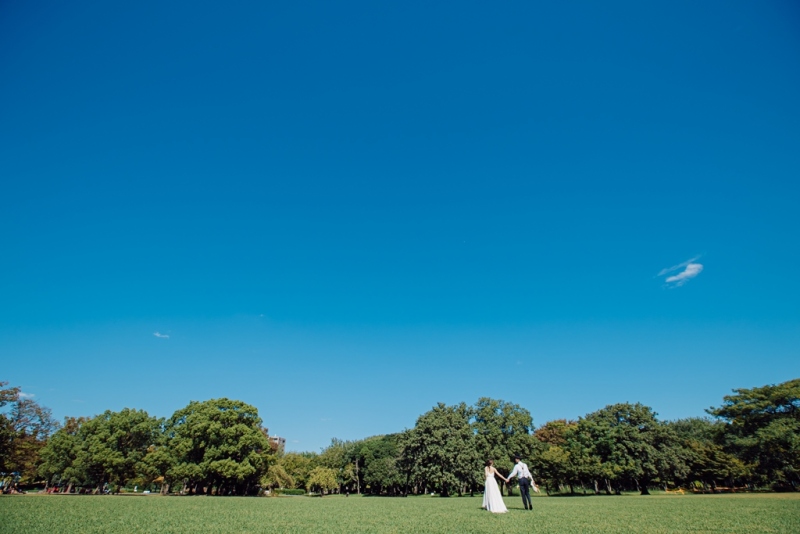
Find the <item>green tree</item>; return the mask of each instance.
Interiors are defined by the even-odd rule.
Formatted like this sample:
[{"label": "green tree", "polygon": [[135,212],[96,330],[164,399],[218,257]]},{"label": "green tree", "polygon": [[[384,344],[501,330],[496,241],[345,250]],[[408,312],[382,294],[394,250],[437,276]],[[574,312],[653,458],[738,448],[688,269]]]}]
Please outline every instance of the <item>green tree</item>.
[{"label": "green tree", "polygon": [[800,481],[800,379],[794,379],[783,383],[748,389],[734,389],[734,395],[725,396],[721,407],[707,409],[709,414],[724,421],[726,425],[723,442],[726,450],[735,454],[747,464],[751,466],[758,481],[790,485],[796,490]]},{"label": "green tree", "polygon": [[733,454],[725,451],[721,443],[724,437],[725,429],[724,423],[715,421],[705,418],[687,418],[667,423],[676,436],[679,442],[679,453],[684,457],[688,469],[682,480],[687,483],[701,483],[704,489],[714,491],[720,482],[724,485],[733,486],[736,479],[740,479],[747,476],[749,472],[747,465]]},{"label": "green tree", "polygon": [[22,395],[19,387],[6,387],[8,382],[0,382],[0,471],[18,473],[23,483],[32,481],[36,478],[41,449],[45,446],[47,440],[60,425],[53,419],[49,409],[40,405],[32,399]]},{"label": "green tree", "polygon": [[[0,413],[0,471],[7,472],[11,470],[9,464],[13,448],[13,441],[15,434],[10,418],[4,413]],[[9,382],[0,381],[0,409],[4,408],[8,405],[16,402],[19,398],[20,387],[6,387]]]},{"label": "green tree", "polygon": [[294,488],[301,489],[306,488],[308,479],[310,473],[318,464],[318,455],[315,453],[297,453],[291,452],[285,454],[279,458],[277,462],[294,481]]},{"label": "green tree", "polygon": [[403,479],[397,467],[397,460],[400,454],[397,434],[391,434],[370,437],[354,443],[355,463],[359,466],[361,481],[369,493],[380,494],[385,492],[395,494],[399,492],[403,483]]},{"label": "green tree", "polygon": [[306,483],[306,487],[309,492],[315,491],[322,495],[327,492],[330,492],[338,488],[338,483],[335,470],[329,468],[320,466],[312,469]]},{"label": "green tree", "polygon": [[449,407],[440,402],[435,408],[419,417],[414,428],[404,433],[401,438],[401,465],[405,465],[409,475],[422,489],[433,488],[443,496],[448,496],[455,491],[460,494],[477,481],[482,463],[476,447],[475,436],[469,421],[473,413],[465,403]]},{"label": "green tree", "polygon": [[600,472],[613,481],[621,483],[635,483],[643,495],[649,494],[649,488],[655,481],[660,481],[676,468],[678,459],[672,452],[676,440],[665,426],[658,422],[651,408],[638,404],[623,403],[608,406],[579,420],[577,430],[592,454],[598,457]]},{"label": "green tree", "polygon": [[319,465],[333,469],[336,473],[341,492],[346,486],[354,483],[358,492],[360,493],[360,486],[357,472],[355,468],[357,461],[356,442],[337,439],[333,438],[330,445],[323,450],[318,459]]},{"label": "green tree", "polygon": [[364,482],[369,488],[371,493],[376,494],[380,494],[384,493],[397,495],[402,488],[404,480],[397,466],[397,458],[390,456],[387,456],[372,460],[364,470]]},{"label": "green tree", "polygon": [[11,401],[9,413],[4,415],[6,421],[2,424],[9,432],[8,450],[4,463],[5,470],[19,473],[23,482],[30,482],[36,478],[41,449],[45,446],[47,440],[59,426],[53,418],[49,409],[41,406],[32,399],[17,395],[15,399]]},{"label": "green tree", "polygon": [[529,466],[537,472],[548,493],[552,490],[560,488],[564,484],[570,485],[570,489],[574,494],[574,482],[580,478],[579,466],[580,460],[575,453],[579,448],[579,442],[575,438],[576,422],[562,419],[548,422],[534,432],[534,437],[539,444],[538,452],[532,460]]},{"label": "green tree", "polygon": [[70,492],[74,485],[83,484],[87,477],[81,465],[78,464],[77,459],[81,446],[81,442],[78,433],[82,426],[89,418],[65,418],[63,426],[52,435],[40,452],[40,461],[38,472],[49,484],[66,485],[66,491]]},{"label": "green tree", "polygon": [[292,476],[288,474],[282,465],[278,464],[272,464],[268,469],[266,474],[261,478],[260,483],[262,487],[271,489],[280,488],[292,488],[295,486],[295,482]]},{"label": "green tree", "polygon": [[529,411],[518,405],[499,400],[484,397],[479,399],[472,409],[472,427],[475,434],[475,440],[477,451],[483,460],[491,459],[495,461],[495,466],[502,474],[507,475],[514,467],[513,457],[519,454],[522,458],[533,459],[536,443],[531,434],[533,427],[533,420]]},{"label": "green tree", "polygon": [[146,470],[143,461],[153,445],[159,441],[162,429],[162,421],[148,415],[146,411],[125,408],[119,412],[108,411],[84,422],[78,429],[78,451],[73,465],[84,477],[84,483],[95,485],[98,489],[106,483],[120,488]]},{"label": "green tree", "polygon": [[186,407],[176,412],[166,424],[168,447],[174,460],[167,475],[171,481],[183,481],[193,491],[211,493],[215,490],[217,495],[230,494],[245,494],[256,488],[259,480],[273,459],[273,455],[256,408],[241,401],[222,398],[201,402],[193,401]]}]

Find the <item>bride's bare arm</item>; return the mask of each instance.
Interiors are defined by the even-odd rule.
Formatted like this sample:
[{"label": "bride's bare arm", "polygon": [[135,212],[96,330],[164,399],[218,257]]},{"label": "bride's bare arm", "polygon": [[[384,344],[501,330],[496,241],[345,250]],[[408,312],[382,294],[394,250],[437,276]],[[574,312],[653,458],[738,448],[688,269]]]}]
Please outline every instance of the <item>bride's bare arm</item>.
[{"label": "bride's bare arm", "polygon": [[491,473],[494,475],[496,475],[507,483],[509,481],[499,473],[496,468],[492,467],[491,469]]}]

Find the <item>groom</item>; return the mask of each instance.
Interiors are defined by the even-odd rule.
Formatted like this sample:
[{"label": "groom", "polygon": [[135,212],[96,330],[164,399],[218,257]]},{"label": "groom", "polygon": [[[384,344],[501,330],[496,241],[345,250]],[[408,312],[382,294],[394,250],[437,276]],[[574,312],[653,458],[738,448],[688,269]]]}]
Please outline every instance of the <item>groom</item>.
[{"label": "groom", "polygon": [[532,510],[532,507],[530,495],[530,490],[533,479],[528,467],[521,459],[519,455],[514,456],[515,465],[512,471],[507,478],[510,479],[516,475],[519,479],[519,484],[524,508],[527,510]]}]

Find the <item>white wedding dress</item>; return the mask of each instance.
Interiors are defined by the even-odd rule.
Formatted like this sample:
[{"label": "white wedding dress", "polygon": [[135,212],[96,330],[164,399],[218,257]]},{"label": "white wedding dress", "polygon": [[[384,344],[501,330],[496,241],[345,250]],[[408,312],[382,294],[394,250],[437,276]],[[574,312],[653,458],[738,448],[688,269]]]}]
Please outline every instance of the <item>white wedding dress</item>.
[{"label": "white wedding dress", "polygon": [[483,503],[483,508],[493,513],[506,513],[507,509],[505,505],[498,485],[493,472],[492,468],[486,467],[485,472],[486,476]]}]

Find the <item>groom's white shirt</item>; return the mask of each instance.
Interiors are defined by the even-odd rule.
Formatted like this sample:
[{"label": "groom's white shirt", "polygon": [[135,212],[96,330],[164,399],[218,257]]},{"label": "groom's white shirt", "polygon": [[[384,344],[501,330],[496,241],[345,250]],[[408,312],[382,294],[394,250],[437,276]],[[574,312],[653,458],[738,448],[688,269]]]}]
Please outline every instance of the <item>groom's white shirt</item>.
[{"label": "groom's white shirt", "polygon": [[508,476],[509,479],[515,476],[519,478],[527,478],[533,481],[533,478],[530,472],[528,466],[524,462],[520,461],[515,466],[512,471]]}]

